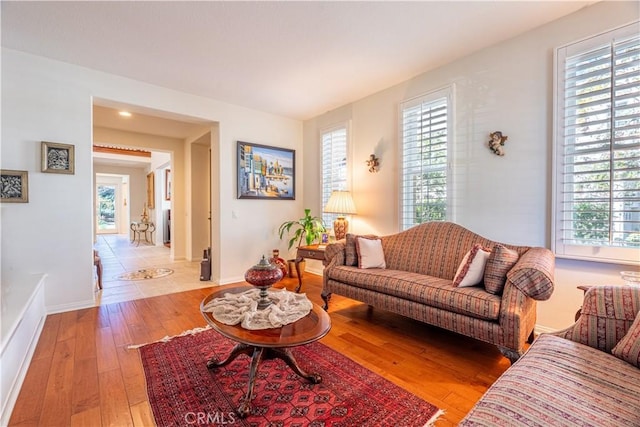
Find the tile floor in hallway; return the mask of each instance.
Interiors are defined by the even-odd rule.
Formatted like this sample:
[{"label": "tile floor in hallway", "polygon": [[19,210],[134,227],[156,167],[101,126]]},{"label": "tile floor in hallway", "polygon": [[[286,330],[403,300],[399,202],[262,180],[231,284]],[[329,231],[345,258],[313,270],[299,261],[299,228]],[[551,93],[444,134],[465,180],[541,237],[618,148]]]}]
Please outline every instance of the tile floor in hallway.
[{"label": "tile floor in hallway", "polygon": [[[96,305],[102,305],[185,291],[193,289],[215,286],[214,282],[206,281],[200,281],[200,261],[173,261],[170,256],[170,248],[148,244],[143,241],[138,246],[130,242],[128,234],[102,234],[97,236],[97,241],[94,247],[99,253],[103,267],[103,289],[99,291],[96,285]],[[149,267],[171,268],[174,273],[164,277],[151,279],[130,281],[118,280],[117,276],[123,273]]]}]

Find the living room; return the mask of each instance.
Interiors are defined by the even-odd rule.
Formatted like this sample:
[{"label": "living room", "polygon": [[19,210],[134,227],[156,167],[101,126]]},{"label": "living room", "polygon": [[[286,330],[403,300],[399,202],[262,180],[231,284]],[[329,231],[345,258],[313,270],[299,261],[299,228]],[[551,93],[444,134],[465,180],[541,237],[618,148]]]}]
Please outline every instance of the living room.
[{"label": "living room", "polygon": [[[553,115],[554,49],[638,20],[637,2],[598,2],[557,20],[407,78],[391,86],[337,106],[330,111],[303,118],[294,118],[170,89],[94,69],[24,52],[15,47],[6,47],[3,24],[2,77],[2,169],[29,171],[29,203],[2,206],[2,256],[3,312],[7,296],[37,275],[45,275],[43,302],[47,314],[93,307],[95,298],[91,252],[93,240],[92,207],[92,104],[99,99],[201,119],[218,125],[212,144],[212,211],[216,215],[211,232],[214,284],[239,283],[248,267],[274,247],[287,254],[286,245],[277,237],[278,224],[301,216],[305,207],[318,215],[322,209],[319,176],[320,131],[345,122],[350,134],[349,162],[352,194],[359,213],[351,218],[351,229],[354,233],[385,235],[399,231],[398,144],[399,105],[407,100],[448,87],[455,105],[455,137],[453,177],[455,184],[452,220],[487,238],[518,245],[551,247],[553,242]],[[296,199],[291,201],[243,200],[236,197],[236,141],[245,141],[297,150]],[[571,324],[583,298],[578,284],[623,284],[619,271],[631,268],[625,264],[556,257],[554,295],[538,305],[536,329],[541,332],[561,329]],[[75,175],[40,174],[40,141],[53,141],[75,145]],[[486,146],[490,132],[498,130],[508,136],[504,156],[496,156]],[[178,169],[173,185],[187,187],[188,161],[183,161],[183,176]],[[369,173],[365,162],[373,152],[380,160],[379,173]],[[175,257],[195,259],[201,254],[186,250],[186,245]],[[186,205],[182,214],[176,210],[176,219],[190,215]],[[8,17],[3,3],[3,21]]]}]

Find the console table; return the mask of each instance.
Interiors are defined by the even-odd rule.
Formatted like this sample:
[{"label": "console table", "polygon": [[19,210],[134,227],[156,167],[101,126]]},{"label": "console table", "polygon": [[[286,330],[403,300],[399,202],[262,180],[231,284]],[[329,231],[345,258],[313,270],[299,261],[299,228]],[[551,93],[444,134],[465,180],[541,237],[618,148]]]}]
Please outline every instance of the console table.
[{"label": "console table", "polygon": [[302,260],[306,258],[309,259],[324,260],[324,256],[326,245],[313,244],[315,245],[299,246],[297,250],[297,254],[295,260],[295,266],[298,279],[298,287],[296,288],[296,292],[300,292],[302,285],[302,278],[299,265]]},{"label": "console table", "polygon": [[137,238],[137,247],[140,243],[141,235],[144,235],[144,238],[147,243],[153,244],[153,234],[156,228],[154,222],[144,221],[135,221],[130,223],[130,228],[133,233],[131,243],[135,242]]}]

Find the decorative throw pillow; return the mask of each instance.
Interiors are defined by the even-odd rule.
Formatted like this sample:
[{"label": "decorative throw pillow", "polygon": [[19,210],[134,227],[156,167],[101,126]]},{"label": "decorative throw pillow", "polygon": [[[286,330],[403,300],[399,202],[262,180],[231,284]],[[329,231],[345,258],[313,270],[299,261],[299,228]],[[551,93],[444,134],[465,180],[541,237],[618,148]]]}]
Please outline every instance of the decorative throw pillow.
[{"label": "decorative throw pillow", "polygon": [[453,287],[469,287],[477,285],[482,282],[484,274],[485,266],[491,252],[483,248],[481,244],[475,244],[470,251],[466,254],[458,268],[453,283]]},{"label": "decorative throw pillow", "polygon": [[639,368],[640,368],[640,311],[636,316],[634,321],[629,329],[622,339],[620,340],[612,350],[612,354],[617,357]]},{"label": "decorative throw pillow", "polygon": [[484,285],[487,292],[497,295],[502,293],[506,280],[506,275],[517,262],[519,258],[519,254],[514,250],[509,249],[500,244],[495,244],[487,261],[484,273]]},{"label": "decorative throw pillow", "polygon": [[356,245],[358,256],[358,267],[362,269],[373,268],[386,268],[386,265],[382,245],[382,241],[379,239],[371,239],[363,237],[356,237]]},{"label": "decorative throw pillow", "polygon": [[350,233],[346,233],[345,252],[345,265],[350,266],[357,265],[357,260],[356,241],[357,235]]},{"label": "decorative throw pillow", "polygon": [[379,237],[374,235],[368,235],[360,236],[350,233],[346,233],[345,250],[345,266],[358,266],[358,256],[356,246],[356,239],[359,237],[370,239],[376,239]]}]

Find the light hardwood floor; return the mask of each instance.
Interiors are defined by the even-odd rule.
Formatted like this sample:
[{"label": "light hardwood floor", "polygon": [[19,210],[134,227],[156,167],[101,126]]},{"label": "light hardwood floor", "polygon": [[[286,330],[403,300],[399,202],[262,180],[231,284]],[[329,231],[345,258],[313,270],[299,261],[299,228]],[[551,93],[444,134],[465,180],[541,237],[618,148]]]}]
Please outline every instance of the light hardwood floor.
[{"label": "light hardwood floor", "polygon": [[[10,426],[150,426],[154,424],[146,394],[144,376],[137,350],[128,349],[129,345],[150,342],[206,324],[199,311],[199,303],[212,289],[204,288],[184,292],[122,302],[48,316],[33,359],[10,421]],[[334,294],[329,311],[332,321],[332,329],[322,342],[389,380],[446,411],[435,426],[455,426],[500,374],[510,366],[495,347],[374,308]],[[313,302],[320,304],[321,276],[305,273],[303,290]],[[298,279],[286,278],[279,283],[294,291]]]}]

